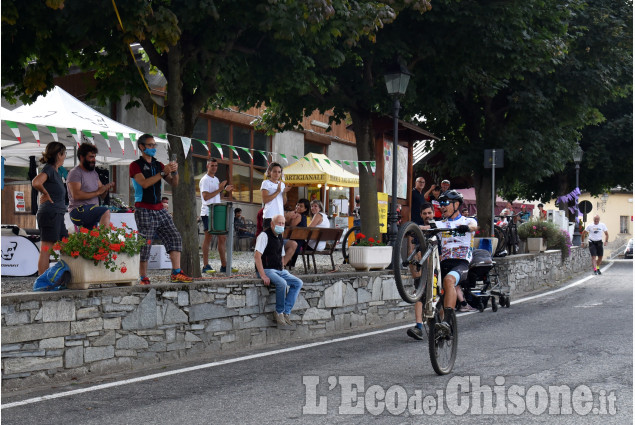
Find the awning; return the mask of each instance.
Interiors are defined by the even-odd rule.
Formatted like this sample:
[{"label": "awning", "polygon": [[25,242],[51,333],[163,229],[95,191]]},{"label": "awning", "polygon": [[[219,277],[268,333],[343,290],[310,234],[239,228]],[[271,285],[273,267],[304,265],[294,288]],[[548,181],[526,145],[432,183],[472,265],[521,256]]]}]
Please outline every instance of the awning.
[{"label": "awning", "polygon": [[321,154],[309,153],[299,160],[283,169],[283,181],[288,184],[299,185],[314,185],[321,184],[330,186],[355,187],[359,186],[359,176],[344,169],[325,155]]},{"label": "awning", "polygon": [[[69,149],[84,141],[92,141],[99,150],[97,161],[103,164],[127,164],[138,158],[136,151],[136,139],[144,133],[109,118],[88,106],[57,86],[48,93],[39,97],[33,104],[21,106],[12,111],[2,108],[0,112],[2,136],[2,156],[6,158],[9,165],[28,166],[28,157],[34,155],[39,158],[47,143],[56,140],[66,145]],[[168,161],[166,140],[154,138],[158,145],[157,158],[164,163]],[[72,166],[73,157],[69,154],[65,166]]]}]

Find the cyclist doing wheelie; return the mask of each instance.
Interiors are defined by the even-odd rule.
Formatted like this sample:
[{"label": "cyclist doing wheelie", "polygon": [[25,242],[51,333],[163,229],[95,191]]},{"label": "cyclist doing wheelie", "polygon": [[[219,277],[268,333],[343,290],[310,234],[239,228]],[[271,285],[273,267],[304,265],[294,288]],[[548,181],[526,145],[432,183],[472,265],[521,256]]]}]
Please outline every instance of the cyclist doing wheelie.
[{"label": "cyclist doing wheelie", "polygon": [[[477,222],[472,218],[465,217],[460,214],[460,208],[463,202],[463,195],[455,190],[450,190],[445,192],[440,196],[439,201],[444,220],[436,222],[437,228],[455,229],[455,232],[442,232],[441,247],[441,268],[448,271],[443,278],[444,302],[444,308],[455,308],[457,297],[456,286],[467,273],[472,256],[472,244],[473,232],[477,230]],[[451,333],[451,327],[442,317],[442,321],[435,324],[436,330]]]}]

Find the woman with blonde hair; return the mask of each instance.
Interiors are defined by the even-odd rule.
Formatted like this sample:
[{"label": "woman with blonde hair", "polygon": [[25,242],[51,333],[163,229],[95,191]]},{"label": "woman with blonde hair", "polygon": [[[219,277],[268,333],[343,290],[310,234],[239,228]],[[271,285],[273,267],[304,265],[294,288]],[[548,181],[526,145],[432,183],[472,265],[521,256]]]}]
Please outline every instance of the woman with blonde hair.
[{"label": "woman with blonde hair", "polygon": [[[312,200],[311,203],[311,211],[313,215],[311,222],[307,227],[330,228],[330,223],[327,215],[324,211],[324,208],[322,202],[318,200]],[[322,241],[315,248],[315,241],[310,241],[308,245],[311,249],[318,251],[323,251],[326,245],[326,242]]]},{"label": "woman with blonde hair", "polygon": [[48,269],[50,250],[56,242],[68,236],[64,221],[66,210],[65,197],[66,189],[58,170],[66,158],[66,147],[60,142],[49,142],[46,147],[40,162],[45,164],[42,170],[32,181],[32,188],[40,192],[39,205],[36,217],[41,237],[41,246],[38,264],[38,274],[41,275]]},{"label": "woman with blonde hair", "polygon": [[276,162],[272,162],[267,169],[266,174],[267,179],[262,182],[261,186],[262,200],[264,204],[263,217],[263,228],[268,229],[272,218],[277,215],[284,215],[284,205],[287,201],[287,192],[291,190],[292,186],[286,186],[282,180],[282,166]]}]

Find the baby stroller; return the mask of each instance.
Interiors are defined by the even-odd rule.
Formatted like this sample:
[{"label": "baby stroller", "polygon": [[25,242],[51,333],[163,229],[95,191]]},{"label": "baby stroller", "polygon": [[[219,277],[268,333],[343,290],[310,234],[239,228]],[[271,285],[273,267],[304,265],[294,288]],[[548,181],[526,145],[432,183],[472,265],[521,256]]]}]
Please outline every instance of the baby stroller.
[{"label": "baby stroller", "polygon": [[[492,311],[496,313],[499,304],[504,307],[510,308],[510,287],[506,284],[501,284],[496,268],[496,263],[492,260],[492,256],[488,250],[480,249],[473,250],[473,258],[468,273],[468,279],[462,283],[466,301],[482,313],[491,299]],[[495,297],[499,298],[498,304]]]}]

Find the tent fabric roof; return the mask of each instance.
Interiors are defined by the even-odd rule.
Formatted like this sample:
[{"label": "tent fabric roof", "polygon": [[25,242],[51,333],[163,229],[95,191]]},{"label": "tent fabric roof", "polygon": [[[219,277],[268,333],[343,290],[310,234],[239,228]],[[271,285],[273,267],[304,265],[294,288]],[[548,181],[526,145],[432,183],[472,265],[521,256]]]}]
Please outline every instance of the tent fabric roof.
[{"label": "tent fabric roof", "polygon": [[[33,155],[40,156],[44,148],[38,145],[32,130],[26,124],[34,125],[39,134],[40,144],[44,145],[50,141],[54,141],[53,133],[57,132],[58,140],[68,147],[77,146],[77,141],[69,129],[75,129],[81,141],[89,141],[86,132],[92,135],[94,143],[99,148],[98,162],[108,164],[128,164],[137,158],[135,140],[144,133],[113,120],[86,105],[56,85],[48,94],[39,97],[33,104],[22,106],[11,111],[4,108],[0,109],[0,117],[2,121],[2,154],[11,165],[28,165],[28,156]],[[155,138],[159,146],[157,156],[159,160],[167,162],[167,140]],[[17,123],[21,142],[17,138],[7,121]],[[55,128],[53,132],[48,127]]]},{"label": "tent fabric roof", "polygon": [[359,187],[359,176],[345,170],[340,166],[323,154],[310,153],[304,156],[309,160],[301,159],[283,169],[283,179],[286,184],[308,185],[325,184],[330,186]]}]

